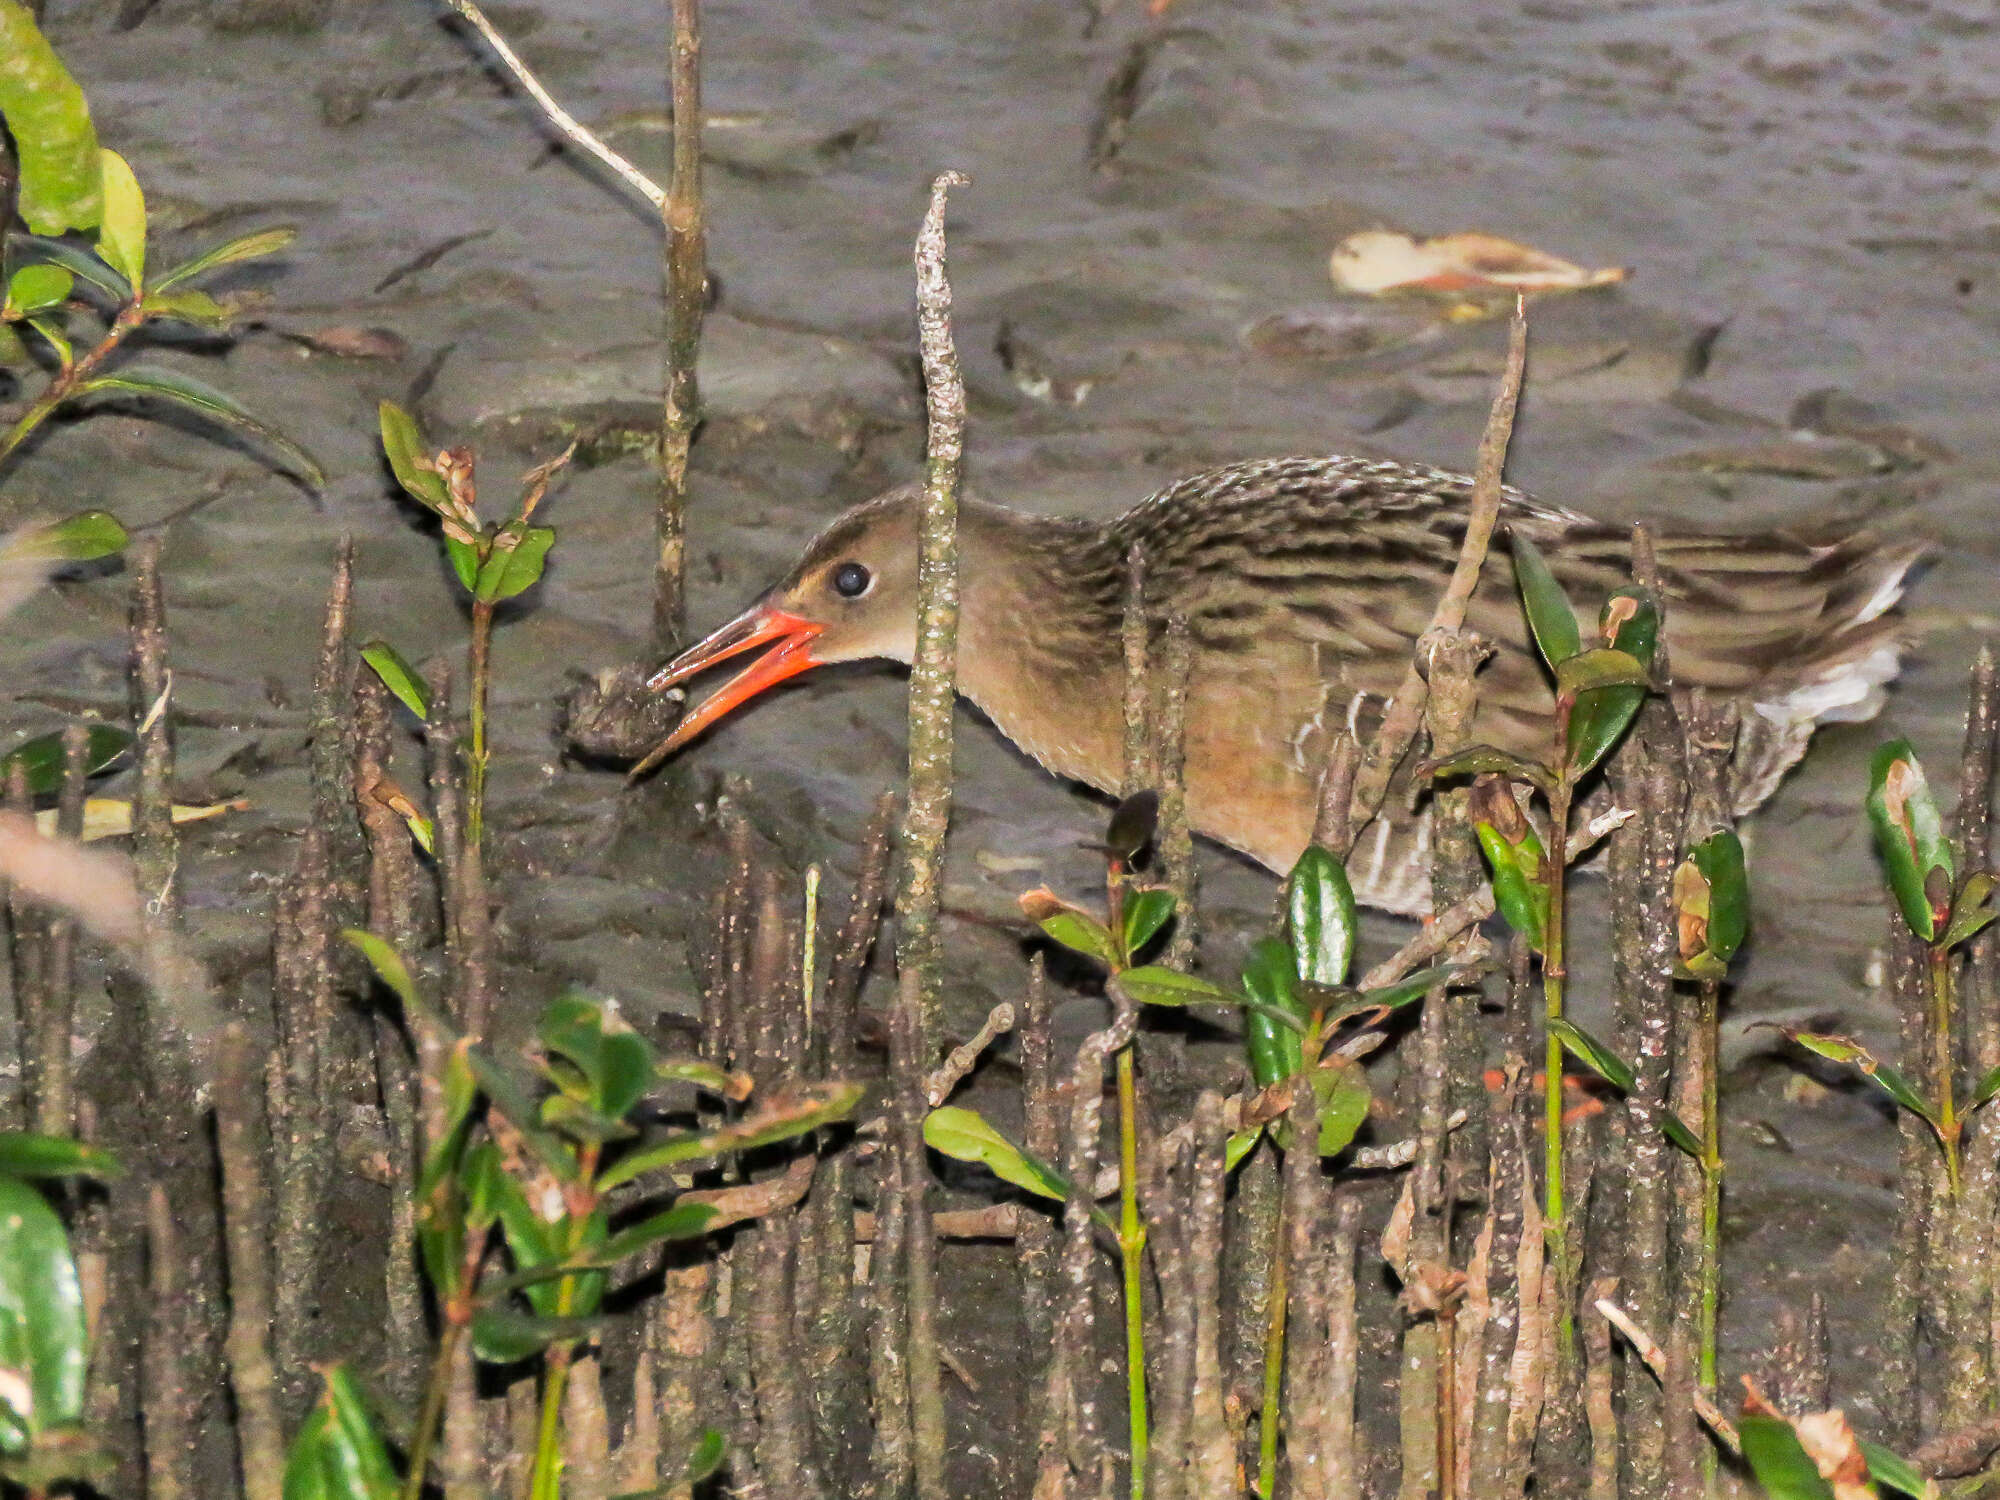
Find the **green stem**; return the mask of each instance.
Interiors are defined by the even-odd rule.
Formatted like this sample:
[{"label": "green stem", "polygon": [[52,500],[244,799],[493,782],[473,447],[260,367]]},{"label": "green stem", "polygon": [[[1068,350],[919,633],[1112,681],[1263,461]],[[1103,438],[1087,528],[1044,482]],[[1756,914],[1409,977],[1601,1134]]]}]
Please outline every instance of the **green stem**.
[{"label": "green stem", "polygon": [[[1286,1243],[1288,1231],[1281,1206],[1273,1243],[1259,1440],[1259,1467],[1256,1494],[1260,1500],[1269,1500],[1275,1494],[1280,1413],[1281,1386],[1285,1349],[1288,1290]],[[1296,1140],[1293,1149],[1305,1149]]]},{"label": "green stem", "polygon": [[82,357],[60,371],[0,440],[0,465],[4,463],[61,404],[72,396],[77,389],[122,342],[126,336],[146,320],[136,293],[134,299],[120,308],[102,340]]},{"label": "green stem", "polygon": [[465,1325],[455,1319],[446,1318],[411,1442],[402,1500],[421,1500],[432,1449],[449,1387],[452,1362]]},{"label": "green stem", "polygon": [[573,1351],[570,1345],[564,1344],[550,1349],[541,1410],[533,1475],[530,1490],[530,1500],[560,1500],[561,1461],[559,1448],[560,1416]]},{"label": "green stem", "polygon": [[468,660],[471,683],[470,746],[468,751],[467,822],[469,840],[476,847],[483,847],[484,798],[488,758],[486,733],[487,707],[490,676],[490,648],[494,607],[492,603],[475,600],[472,607],[471,632]]},{"label": "green stem", "polygon": [[[1566,908],[1567,831],[1573,791],[1566,771],[1549,794],[1551,828],[1544,875],[1548,897],[1542,969],[1545,1006],[1545,1061],[1544,1119],[1545,1135],[1545,1234],[1550,1258],[1564,1292],[1558,1311],[1560,1348],[1565,1357],[1573,1347],[1573,1313],[1567,1289],[1571,1284],[1564,1195],[1563,1118],[1564,1049],[1554,1027],[1547,1024],[1564,1018],[1566,970],[1564,937]],[[1567,742],[1568,704],[1558,701],[1558,744]]]},{"label": "green stem", "polygon": [[1954,986],[1949,950],[1939,943],[1930,948],[1929,963],[1932,995],[1936,1082],[1939,1113],[1937,1128],[1944,1154],[1949,1196],[1955,1200],[1960,1194],[1960,1128],[1956,1113],[1953,1034]]},{"label": "green stem", "polygon": [[1149,1414],[1142,1307],[1143,1258],[1147,1235],[1140,1215],[1137,1194],[1137,1128],[1136,1083],[1133,1050],[1129,1044],[1116,1057],[1120,1112],[1121,1219],[1118,1238],[1123,1268],[1131,1473],[1130,1492],[1134,1500],[1143,1500],[1149,1453]]}]

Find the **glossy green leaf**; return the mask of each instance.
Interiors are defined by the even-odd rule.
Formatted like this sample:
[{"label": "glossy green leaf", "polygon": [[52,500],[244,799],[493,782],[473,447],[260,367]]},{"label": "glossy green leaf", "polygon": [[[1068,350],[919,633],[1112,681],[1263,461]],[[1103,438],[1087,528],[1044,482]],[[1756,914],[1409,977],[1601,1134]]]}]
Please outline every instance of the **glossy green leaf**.
[{"label": "glossy green leaf", "polygon": [[1254,1080],[1261,1090],[1300,1071],[1304,1060],[1301,1030],[1309,1019],[1301,1010],[1295,995],[1296,965],[1289,945],[1280,939],[1265,938],[1254,945],[1244,968],[1243,983],[1249,998],[1269,1010],[1293,1017],[1297,1026],[1282,1025],[1272,1016],[1253,1009],[1246,1014],[1244,1026],[1246,1046]]},{"label": "glossy green leaf", "polygon": [[1003,1180],[1029,1192],[1059,1202],[1067,1200],[1070,1183],[1062,1173],[1017,1146],[976,1111],[954,1106],[945,1106],[931,1111],[924,1121],[924,1140],[931,1148],[954,1159],[981,1163]]},{"label": "glossy green leaf", "polygon": [[747,1096],[748,1081],[745,1075],[735,1074],[713,1063],[689,1059],[670,1059],[657,1062],[655,1076],[662,1081],[675,1081],[689,1083],[706,1092],[731,1099],[739,1099]]},{"label": "glossy green leaf", "polygon": [[[382,400],[377,408],[380,432],[385,455],[398,482],[411,497],[434,512],[445,511],[451,504],[448,488],[442,475],[422,466],[431,459],[413,417],[394,403]],[[472,578],[461,568],[461,581],[469,590],[472,586]]]},{"label": "glossy green leaf", "polygon": [[[32,737],[15,746],[0,758],[0,779],[11,778],[13,765],[19,764],[24,770],[30,795],[34,797],[54,796],[62,786],[64,762],[63,732],[56,731]],[[135,736],[121,726],[93,723],[88,726],[86,758],[88,774],[95,776],[109,769],[124,756],[135,742]]]},{"label": "glossy green leaf", "polygon": [[1043,918],[1038,923],[1044,933],[1062,946],[1090,957],[1107,967],[1116,967],[1119,960],[1115,944],[1107,927],[1089,914],[1073,909],[1063,909]]},{"label": "glossy green leaf", "polygon": [[[93,561],[122,552],[130,542],[129,532],[116,517],[104,510],[87,510],[36,528],[22,537],[18,545],[32,547],[42,555],[57,558],[67,564]],[[10,543],[9,552],[16,549]]]},{"label": "glossy green leaf", "polygon": [[[1438,984],[1454,980],[1460,975],[1462,965],[1442,964],[1416,971],[1395,982],[1369,990],[1356,992],[1355,997],[1328,1014],[1329,1022],[1369,1012],[1394,1010],[1423,999]],[[1467,968],[1463,972],[1468,976],[1477,971]]]},{"label": "glossy green leaf", "polygon": [[544,1048],[572,1062],[589,1085],[589,1102],[598,1113],[613,1121],[621,1120],[643,1097],[654,1079],[655,1061],[650,1045],[628,1026],[608,1015],[601,1003],[574,991],[549,1003],[539,1024],[537,1033]]},{"label": "glossy green leaf", "polygon": [[363,646],[360,653],[363,660],[396,698],[421,722],[429,719],[428,686],[418,672],[388,643],[377,640]]},{"label": "glossy green leaf", "polygon": [[705,1233],[709,1224],[717,1215],[717,1210],[706,1204],[677,1204],[614,1233],[594,1258],[608,1266],[664,1241],[696,1238]]},{"label": "glossy green leaf", "polygon": [[30,263],[20,267],[8,283],[4,305],[6,313],[16,317],[58,307],[68,299],[74,286],[74,274],[60,267],[45,263]]},{"label": "glossy green leaf", "polygon": [[1955,875],[1955,865],[1939,812],[1909,741],[1899,739],[1881,747],[1872,758],[1866,808],[1891,890],[1911,930],[1926,942],[1937,936],[1944,913],[1934,908],[1926,887],[1932,870],[1942,870],[1947,880]]},{"label": "glossy green leaf", "polygon": [[1736,953],[1749,932],[1749,891],[1742,843],[1733,829],[1718,829],[1691,849],[1689,856],[1709,886],[1709,910],[1707,920],[1706,952],[1726,964]]},{"label": "glossy green leaf", "polygon": [[605,1326],[607,1320],[595,1317],[563,1316],[524,1313],[511,1305],[500,1303],[480,1308],[472,1323],[473,1348],[481,1360],[498,1364],[511,1364],[537,1355],[552,1345],[572,1343],[585,1339]]},{"label": "glossy green leaf", "polygon": [[492,1107],[512,1125],[535,1158],[562,1182],[576,1181],[579,1170],[575,1152],[563,1139],[542,1127],[540,1111],[535,1102],[508,1071],[474,1047],[467,1051],[467,1059]]},{"label": "glossy green leaf", "polygon": [[556,538],[553,528],[511,523],[497,534],[487,559],[480,566],[472,586],[476,599],[488,603],[499,602],[520,595],[539,581],[544,571],[547,555]]},{"label": "glossy green leaf", "polygon": [[1201,978],[1156,965],[1145,965],[1126,970],[1117,977],[1116,983],[1134,1004],[1176,1007],[1194,1004],[1243,1005],[1244,997],[1223,989]]},{"label": "glossy green leaf", "polygon": [[602,1193],[646,1173],[685,1162],[736,1151],[746,1151],[796,1137],[847,1117],[865,1092],[860,1083],[831,1081],[796,1086],[788,1096],[767,1100],[761,1108],[737,1121],[706,1132],[684,1132],[627,1153],[597,1177]]},{"label": "glossy green leaf", "polygon": [[1292,946],[1298,979],[1327,987],[1344,984],[1352,960],[1358,922],[1356,903],[1344,864],[1328,849],[1313,843],[1303,851],[1288,873],[1285,896],[1287,935]]},{"label": "glossy green leaf", "polygon": [[206,292],[194,287],[167,291],[148,289],[142,305],[148,317],[176,320],[202,329],[219,330],[227,329],[236,318],[235,311]]},{"label": "glossy green leaf", "polygon": [[1140,953],[1165,926],[1174,914],[1175,900],[1171,891],[1157,888],[1131,889],[1126,893],[1123,905],[1124,944],[1128,961]]},{"label": "glossy green leaf", "polygon": [[1613,592],[1600,616],[1599,638],[1610,637],[1606,650],[1586,652],[1564,663],[1558,674],[1558,690],[1574,693],[1567,738],[1567,757],[1572,776],[1581,776],[1600,762],[1616,745],[1644,703],[1661,623],[1657,603],[1645,591],[1627,588]]},{"label": "glossy green leaf", "polygon": [[288,225],[248,233],[224,242],[185,261],[155,279],[151,287],[153,292],[163,291],[221,266],[276,253],[286,248],[296,239],[297,230]]},{"label": "glossy green leaf", "polygon": [[1876,1059],[1866,1047],[1852,1038],[1840,1035],[1814,1033],[1781,1028],[1789,1039],[1810,1051],[1827,1059],[1856,1066],[1897,1103],[1937,1127],[1937,1118],[1930,1105],[1898,1070]]},{"label": "glossy green leaf", "polygon": [[1232,1133],[1225,1142],[1225,1172],[1233,1171],[1254,1149],[1263,1136],[1262,1125]]},{"label": "glossy green leaf", "polygon": [[96,257],[63,240],[33,236],[18,236],[8,240],[9,258],[50,263],[69,271],[77,281],[93,287],[121,303],[131,296],[132,289],[119,274]]},{"label": "glossy green leaf", "polygon": [[103,208],[102,179],[98,145],[86,98],[41,32],[29,10],[17,0],[0,0],[0,115],[13,142],[19,176],[17,211],[30,230],[39,235],[58,235],[73,229],[88,230],[99,224]]},{"label": "glossy green leaf", "polygon": [[1833,1490],[1801,1445],[1791,1425],[1780,1417],[1746,1414],[1739,1418],[1738,1431],[1744,1458],[1768,1500],[1833,1500]]},{"label": "glossy green leaf", "polygon": [[2000,915],[1993,901],[1996,884],[1995,876],[1986,872],[1977,872],[1967,877],[1956,896],[1941,944],[1947,951],[1973,939]]},{"label": "glossy green leaf", "polygon": [[[1549,894],[1539,881],[1540,847],[1512,846],[1490,823],[1476,823],[1474,832],[1487,862],[1496,906],[1511,929],[1523,937],[1537,953],[1544,949]],[[1527,867],[1531,860],[1536,870],[1532,875]]]},{"label": "glossy green leaf", "polygon": [[123,1170],[115,1156],[102,1148],[69,1138],[22,1131],[0,1131],[0,1175],[24,1178],[53,1178],[80,1176],[108,1179],[118,1177]]},{"label": "glossy green leaf", "polygon": [[1619,686],[1644,687],[1649,681],[1646,667],[1630,654],[1607,647],[1599,647],[1581,651],[1564,661],[1556,670],[1557,691],[1579,696],[1584,692]]},{"label": "glossy green leaf", "polygon": [[143,288],[147,238],[147,220],[143,193],[129,165],[118,152],[102,148],[103,206],[97,241],[98,254],[135,289]]},{"label": "glossy green leaf", "polygon": [[1698,1162],[1703,1159],[1704,1152],[1701,1140],[1672,1109],[1663,1110],[1660,1119],[1660,1128],[1663,1135],[1676,1146]]},{"label": "glossy green leaf", "polygon": [[0,1384],[0,1452],[19,1452],[39,1434],[75,1424],[82,1418],[88,1355],[87,1334],[81,1286],[64,1224],[39,1191],[19,1178],[0,1176],[0,1369],[14,1377]]},{"label": "glossy green leaf", "polygon": [[460,583],[469,592],[474,591],[480,568],[479,551],[469,543],[447,536],[444,540],[447,556]]},{"label": "glossy green leaf", "polygon": [[1320,1104],[1317,1143],[1318,1154],[1324,1157],[1336,1156],[1351,1143],[1367,1117],[1372,1096],[1365,1074],[1359,1065],[1342,1058],[1330,1065],[1313,1068],[1307,1076]]},{"label": "glossy green leaf", "polygon": [[125,396],[164,400],[255,440],[301,480],[315,488],[324,484],[325,476],[320,464],[304,448],[242,407],[236,400],[172,369],[134,366],[91,378],[78,386],[78,395]]},{"label": "glossy green leaf", "polygon": [[56,352],[62,366],[66,371],[74,364],[74,356],[72,346],[62,331],[53,321],[42,315],[26,318],[26,324]]},{"label": "glossy green leaf", "polygon": [[365,958],[378,979],[399,998],[407,1013],[435,1027],[448,1039],[455,1039],[455,1032],[419,993],[404,961],[393,945],[366,929],[351,928],[343,930],[342,937]]},{"label": "glossy green leaf", "polygon": [[1581,649],[1581,634],[1573,608],[1539,551],[1521,532],[1513,531],[1511,539],[1516,582],[1528,621],[1543,659],[1553,671]]},{"label": "glossy green leaf", "polygon": [[1553,785],[1553,779],[1541,764],[1493,746],[1481,744],[1472,746],[1448,756],[1422,762],[1418,768],[1418,775],[1432,779],[1452,779],[1485,774],[1493,774],[1546,789]]},{"label": "glossy green leaf", "polygon": [[1879,1444],[1856,1438],[1867,1464],[1870,1477],[1877,1485],[1918,1500],[1936,1500],[1940,1493],[1938,1486],[1911,1462]]},{"label": "glossy green leaf", "polygon": [[1568,1052],[1601,1078],[1623,1093],[1630,1094],[1636,1088],[1636,1079],[1631,1068],[1607,1046],[1566,1018],[1550,1018],[1545,1023],[1549,1032],[1557,1037]]},{"label": "glossy green leaf", "polygon": [[1973,1091],[1967,1106],[1968,1110],[1978,1107],[1990,1101],[1996,1094],[2000,1094],[2000,1066],[1996,1066],[1982,1077]]}]

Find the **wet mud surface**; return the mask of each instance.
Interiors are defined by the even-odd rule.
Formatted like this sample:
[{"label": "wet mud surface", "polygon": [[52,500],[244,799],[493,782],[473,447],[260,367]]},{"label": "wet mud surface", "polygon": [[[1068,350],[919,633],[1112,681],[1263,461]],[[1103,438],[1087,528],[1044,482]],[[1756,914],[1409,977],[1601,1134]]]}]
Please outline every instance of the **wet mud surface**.
[{"label": "wet mud surface", "polygon": [[[1624,286],[1541,303],[1511,477],[1544,498],[1608,517],[1727,528],[1846,515],[1942,544],[1913,601],[1920,641],[1881,724],[1830,730],[1751,828],[1757,933],[1725,1013],[1727,1352],[1737,1362],[1765,1344],[1779,1307],[1830,1296],[1837,1395],[1867,1421],[1871,1310],[1884,1289],[1897,1134],[1869,1092],[1800,1074],[1752,1022],[1809,1020],[1893,1047],[1894,1019],[1871,986],[1884,915],[1859,809],[1867,752],[1895,731],[1942,767],[1955,755],[1965,666],[2000,623],[1994,361],[2000,302],[2000,20],[1973,2],[1824,3],[1176,6],[1156,29],[1129,2],[1096,22],[1077,5],[716,4],[705,15],[711,260],[722,284],[700,371],[710,419],[694,454],[690,590],[697,629],[740,607],[839,507],[913,474],[920,456],[909,251],[930,174],[961,167],[950,240],[976,491],[1030,509],[1112,515],[1164,481],[1218,462],[1287,452],[1362,451],[1468,468],[1505,343],[1498,324],[1442,325],[1417,308],[1335,297],[1324,267],[1334,241],[1364,227],[1503,233],[1588,265],[1633,267]],[[302,230],[283,259],[235,278],[269,296],[260,327],[230,345],[153,351],[239,395],[318,454],[332,480],[313,498],[231,449],[122,414],[50,429],[5,478],[9,516],[98,505],[164,531],[183,792],[252,804],[188,832],[181,868],[190,925],[225,987],[260,985],[271,886],[307,817],[306,715],[318,618],[339,535],[355,535],[359,635],[460,662],[466,624],[438,549],[377,458],[375,402],[411,404],[435,440],[476,443],[489,495],[581,431],[592,440],[542,512],[560,535],[547,577],[498,632],[493,806],[506,1013],[518,1022],[567,982],[601,989],[637,1018],[695,1008],[686,948],[723,858],[713,813],[728,798],[794,863],[820,862],[843,890],[872,798],[902,777],[904,684],[891,670],[829,670],[739,716],[641,791],[562,753],[556,707],[581,676],[644,656],[653,475],[630,435],[653,421],[660,383],[657,226],[545,137],[536,116],[426,4],[339,4],[324,29],[297,31],[241,0],[229,26],[174,0],[121,34],[100,5],[52,0],[51,34],[91,95],[102,136],[135,163],[163,236],[189,244],[277,221]],[[1023,982],[1013,895],[1032,884],[1088,892],[1100,803],[1049,779],[981,722],[965,721],[948,890],[951,1024],[961,1034]],[[649,168],[665,170],[663,18],[634,0],[494,8],[549,87]],[[59,710],[124,711],[123,580],[71,579],[19,614],[5,644],[6,730],[43,730]],[[1005,1268],[981,1251],[947,1329],[981,1388],[952,1398],[978,1424],[1011,1421]],[[1203,883],[1207,964],[1225,974],[1270,909],[1266,874],[1209,850]],[[1400,941],[1401,924],[1374,920],[1365,960]],[[1097,1014],[1082,994],[1063,1013],[1077,1033]],[[1583,1015],[1607,992],[1586,965]]]}]

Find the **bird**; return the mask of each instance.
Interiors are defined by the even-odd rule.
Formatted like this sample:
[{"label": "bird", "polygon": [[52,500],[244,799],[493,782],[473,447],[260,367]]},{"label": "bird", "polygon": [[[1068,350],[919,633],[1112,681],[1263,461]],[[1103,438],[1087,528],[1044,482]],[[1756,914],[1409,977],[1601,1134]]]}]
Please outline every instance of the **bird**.
[{"label": "bird", "polygon": [[[1023,751],[1056,775],[1116,794],[1124,771],[1122,623],[1132,551],[1138,549],[1147,614],[1184,618],[1191,640],[1185,771],[1188,817],[1193,830],[1283,873],[1310,842],[1324,755],[1342,727],[1366,739],[1399,686],[1461,549],[1475,482],[1468,476],[1421,465],[1340,455],[1239,462],[1180,479],[1107,522],[1030,514],[965,493],[957,511],[960,605],[956,689]],[[1736,813],[1747,814],[1769,797],[1821,722],[1867,720],[1878,712],[1908,643],[1896,608],[1926,547],[1828,526],[1738,534],[1661,530],[1652,539],[1672,680],[1738,703],[1741,719],[1734,771]],[[852,507],[823,528],[782,579],[726,624],[661,667],[648,684],[665,690],[760,645],[771,649],[690,711],[640,768],[654,764],[760,693],[817,665],[880,658],[909,664],[915,655],[922,487],[909,483]],[[1549,745],[1553,695],[1497,536],[1465,620],[1493,649],[1480,677],[1472,739],[1530,756]],[[1498,527],[1539,549],[1571,600],[1597,604],[1632,578],[1631,532],[1503,486]],[[1348,868],[1357,899],[1378,909],[1414,916],[1429,911],[1429,802],[1390,808],[1357,843]]]}]

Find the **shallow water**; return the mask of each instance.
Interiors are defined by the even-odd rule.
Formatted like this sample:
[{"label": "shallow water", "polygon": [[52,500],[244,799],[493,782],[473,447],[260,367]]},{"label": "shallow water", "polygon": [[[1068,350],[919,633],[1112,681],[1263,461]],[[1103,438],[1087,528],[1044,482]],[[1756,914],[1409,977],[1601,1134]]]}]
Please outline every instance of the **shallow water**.
[{"label": "shallow water", "polygon": [[[1997,623],[1993,356],[2000,304],[2000,22],[1976,3],[1580,4],[1226,7],[1183,0],[1168,14],[1115,160],[1099,171],[1085,159],[1103,85],[1147,23],[1129,2],[1094,27],[1082,5],[711,4],[705,17],[712,261],[723,287],[702,370],[712,423],[697,453],[690,531],[696,625],[736,609],[837,508],[911,472],[922,444],[911,377],[911,241],[933,171],[965,169],[950,223],[958,334],[973,398],[969,470],[979,491],[1031,508],[1113,514],[1163,481],[1219,461],[1293,451],[1358,450],[1468,467],[1503,344],[1496,324],[1437,328],[1407,310],[1335,299],[1324,266],[1334,240],[1364,226],[1506,234],[1585,264],[1633,267],[1624,288],[1543,303],[1510,477],[1543,497],[1603,515],[1725,527],[1877,512],[1877,526],[1944,544],[1914,599],[1926,635],[1881,724],[1830,730],[1754,826],[1757,944],[1730,1006],[1730,1345],[1759,1348],[1778,1302],[1833,1293],[1838,1395],[1867,1411],[1866,1313],[1882,1284],[1896,1134],[1866,1093],[1793,1089],[1749,1020],[1802,1014],[1889,1044],[1894,1023],[1864,979],[1884,924],[1858,808],[1868,750],[1903,732],[1941,769],[1955,750],[1964,667]],[[269,292],[272,330],[387,327],[408,343],[404,358],[362,364],[308,353],[276,332],[163,356],[240,395],[319,454],[333,478],[315,501],[234,451],[122,415],[51,431],[5,479],[9,513],[103,505],[140,524],[213,496],[169,529],[165,561],[184,777],[192,790],[250,797],[252,810],[189,833],[183,871],[193,921],[212,954],[240,969],[261,941],[268,879],[305,817],[304,718],[321,597],[339,533],[356,535],[359,627],[419,657],[462,639],[454,588],[375,457],[375,401],[414,398],[436,439],[477,440],[492,506],[566,417],[626,414],[658,393],[656,227],[592,172],[550,152],[536,119],[423,4],[341,3],[324,31],[219,30],[178,0],[119,35],[98,5],[52,0],[52,34],[92,96],[102,136],[132,159],[163,227],[201,223],[188,245],[277,220],[302,229],[284,260],[238,279]],[[509,1007],[520,1015],[562,980],[598,984],[640,1015],[690,1004],[682,949],[714,852],[605,841],[619,779],[562,761],[552,721],[571,676],[643,650],[651,477],[629,458],[571,475],[545,513],[561,534],[548,580],[500,632],[494,797],[505,885]],[[838,672],[772,697],[685,757],[693,789],[711,803],[721,780],[795,859],[846,868],[871,798],[901,777],[903,684],[891,673]],[[1029,883],[1087,890],[1098,805],[1044,777],[985,725],[966,720],[948,902],[963,913],[1001,915]],[[585,119],[627,118],[621,145],[661,166],[662,18],[633,0],[496,7],[544,81]],[[55,707],[123,708],[123,593],[116,579],[65,583],[19,617],[7,645],[7,728],[46,728]],[[1779,440],[1795,402],[1831,387],[1952,451],[1917,468],[1821,482],[1666,466],[1696,451]],[[951,927],[955,1023],[1019,986],[1017,942],[983,922]],[[1220,967],[1269,907],[1269,878],[1217,853],[1203,887]],[[1334,344],[1334,358],[1281,357],[1248,330],[1285,316]],[[1031,370],[1092,386],[1080,406],[1038,401],[1014,378]],[[475,235],[376,291],[427,249]],[[994,349],[1004,320],[1017,354],[1011,375]]]}]

